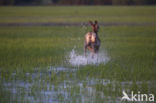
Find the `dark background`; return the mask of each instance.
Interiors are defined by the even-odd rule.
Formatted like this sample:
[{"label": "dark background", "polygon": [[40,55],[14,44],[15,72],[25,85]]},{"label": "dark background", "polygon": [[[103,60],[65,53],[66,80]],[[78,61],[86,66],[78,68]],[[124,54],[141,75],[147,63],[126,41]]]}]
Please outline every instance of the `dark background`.
[{"label": "dark background", "polygon": [[156,0],[0,0],[0,5],[154,5],[156,4]]}]

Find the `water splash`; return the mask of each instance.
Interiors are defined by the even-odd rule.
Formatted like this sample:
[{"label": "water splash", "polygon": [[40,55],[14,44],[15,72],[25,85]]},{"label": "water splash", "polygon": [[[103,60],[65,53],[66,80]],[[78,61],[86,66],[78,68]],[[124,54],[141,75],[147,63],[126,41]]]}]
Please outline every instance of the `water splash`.
[{"label": "water splash", "polygon": [[68,60],[71,65],[75,66],[86,65],[91,64],[96,65],[94,64],[99,64],[103,63],[103,64],[107,63],[110,59],[106,54],[105,52],[101,52],[97,54],[99,55],[94,55],[94,57],[93,59],[91,54],[87,54],[87,56],[82,55],[78,54],[74,49],[70,52],[69,56],[69,60]]}]

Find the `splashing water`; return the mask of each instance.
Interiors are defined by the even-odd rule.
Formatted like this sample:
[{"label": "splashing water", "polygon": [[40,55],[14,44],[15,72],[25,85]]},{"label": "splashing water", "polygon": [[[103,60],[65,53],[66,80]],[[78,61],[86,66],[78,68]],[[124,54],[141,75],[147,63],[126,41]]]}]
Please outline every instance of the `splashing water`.
[{"label": "splashing water", "polygon": [[107,63],[110,59],[104,52],[101,52],[97,54],[96,53],[92,59],[92,57],[91,53],[86,56],[78,54],[79,53],[76,53],[74,49],[70,52],[69,57],[69,63],[74,66],[86,65],[91,64],[99,64],[103,63],[103,64]]}]

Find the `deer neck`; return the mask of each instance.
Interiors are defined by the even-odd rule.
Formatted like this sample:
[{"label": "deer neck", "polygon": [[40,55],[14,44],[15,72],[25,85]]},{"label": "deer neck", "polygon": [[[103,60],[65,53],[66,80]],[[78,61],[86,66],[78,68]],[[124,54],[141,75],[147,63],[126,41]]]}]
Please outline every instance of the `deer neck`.
[{"label": "deer neck", "polygon": [[94,32],[96,35],[96,37],[98,37],[98,33],[94,31]]}]

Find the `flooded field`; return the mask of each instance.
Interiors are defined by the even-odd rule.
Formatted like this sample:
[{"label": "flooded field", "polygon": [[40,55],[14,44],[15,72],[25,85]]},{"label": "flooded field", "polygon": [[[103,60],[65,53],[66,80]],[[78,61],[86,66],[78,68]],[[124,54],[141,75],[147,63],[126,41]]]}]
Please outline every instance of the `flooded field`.
[{"label": "flooded field", "polygon": [[[21,79],[17,76],[20,74],[12,73],[11,80],[2,82],[4,87],[3,89],[11,94],[10,99],[10,101],[13,101],[21,103],[29,102],[30,103],[39,103],[37,102],[44,103],[61,103],[59,102],[68,103],[94,103],[98,101],[98,102],[103,103],[101,102],[116,103],[121,103],[121,91],[124,90],[128,90],[134,86],[133,82],[127,81],[122,82],[105,79],[91,78],[86,77],[85,79],[81,80],[77,79],[77,69],[72,68],[54,67],[50,67],[46,68],[46,71],[39,72],[39,71],[28,73],[22,73],[22,74],[24,78],[22,79]],[[135,85],[142,86],[144,85],[148,87],[153,84],[155,84],[155,81],[151,82],[152,81],[148,82],[149,81],[143,82],[137,81]]]},{"label": "flooded field", "polygon": [[[98,84],[99,85],[106,86],[105,90],[106,89],[108,89],[107,85],[115,85],[112,81],[103,79],[95,78],[90,78],[86,77],[85,79],[81,80],[80,81],[77,77],[77,72],[80,68],[78,67],[82,66],[93,65],[105,64],[111,59],[103,52],[101,52],[93,58],[92,57],[90,53],[86,54],[89,56],[85,57],[84,55],[77,54],[75,50],[73,49],[66,58],[66,63],[69,63],[69,65],[73,66],[72,68],[58,67],[49,66],[43,70],[39,71],[38,72],[39,68],[35,68],[33,69],[34,71],[33,72],[19,73],[14,72],[10,74],[10,78],[9,80],[1,79],[4,88],[3,89],[11,94],[10,100],[13,101],[20,102],[24,103],[22,102],[39,103],[37,102],[46,103],[58,103],[62,102],[67,103],[74,103],[72,102],[79,103],[93,103],[97,101],[97,99],[101,102],[106,101],[111,102],[115,101],[118,102],[120,101],[119,97],[117,98],[113,98],[107,95],[105,97],[105,95],[103,91],[99,91],[96,89]],[[21,73],[23,75],[21,79]]]},{"label": "flooded field", "polygon": [[[133,90],[134,93],[145,94],[156,94],[156,31],[155,8],[154,6],[148,7],[145,6],[141,7],[106,7],[99,6],[95,7],[29,7],[0,7],[0,83],[0,103],[130,103],[122,100],[124,90],[129,96]],[[101,40],[101,45],[99,53],[92,58],[91,54],[88,52],[86,58],[84,55],[84,35],[89,31],[91,31],[91,27],[85,24],[89,19],[93,20],[96,19],[103,25],[100,25],[99,37]],[[91,16],[96,13],[97,16]],[[109,8],[111,12],[107,12]],[[87,10],[91,10],[89,14]],[[76,14],[79,15],[74,18]],[[55,12],[57,8],[59,10]],[[7,14],[4,12],[10,12]],[[52,25],[56,23],[58,25]],[[148,101],[143,103],[149,103]]]},{"label": "flooded field", "polygon": [[[134,91],[137,93],[139,91],[142,93],[151,93],[155,94],[155,67],[154,63],[155,59],[155,39],[152,35],[156,32],[153,28],[135,27],[132,29],[137,33],[144,28],[145,33],[139,37],[131,37],[127,38],[114,36],[108,31],[114,29],[115,36],[119,29],[126,33],[129,27],[108,27],[104,29],[105,33],[103,36],[101,33],[101,38],[103,42],[99,54],[94,56],[94,59],[89,52],[85,58],[83,51],[83,36],[79,36],[76,35],[71,38],[67,31],[63,34],[67,36],[63,38],[60,31],[56,31],[57,34],[54,38],[53,34],[48,30],[54,29],[58,29],[59,27],[17,27],[9,27],[9,32],[4,30],[8,27],[3,28],[1,27],[1,58],[0,65],[1,63],[0,81],[1,101],[6,103],[10,103],[14,102],[19,103],[63,103],[96,103],[94,102],[103,103],[103,102],[110,103],[121,103],[122,91],[125,90],[129,92]],[[151,31],[151,37],[146,38],[146,31]],[[80,30],[76,27],[70,27],[74,30]],[[60,28],[63,30],[69,29],[65,27]],[[24,31],[22,35],[19,32]],[[34,35],[28,35],[32,32]],[[78,46],[74,49],[73,49],[75,45]],[[31,31],[35,29],[35,33]],[[16,29],[18,31],[13,31]],[[127,34],[128,36],[131,32]],[[80,33],[82,35],[85,33]],[[140,40],[140,43],[137,42]],[[114,28],[118,28],[117,30]]]}]

